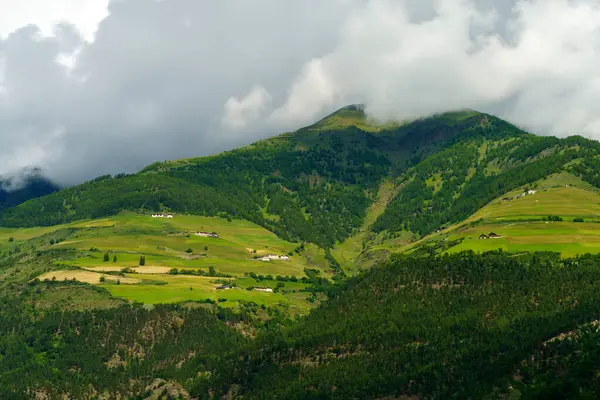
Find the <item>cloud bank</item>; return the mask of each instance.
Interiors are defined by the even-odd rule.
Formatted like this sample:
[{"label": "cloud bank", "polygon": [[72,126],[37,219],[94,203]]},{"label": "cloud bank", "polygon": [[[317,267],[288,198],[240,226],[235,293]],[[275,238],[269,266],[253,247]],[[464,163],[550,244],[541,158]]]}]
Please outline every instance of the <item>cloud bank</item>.
[{"label": "cloud bank", "polygon": [[43,36],[35,26],[27,26],[0,40],[0,175],[29,166],[40,166],[54,180],[67,186],[106,173],[133,172],[156,160],[206,155],[309,124],[325,114],[349,103],[366,103],[368,112],[380,119],[407,119],[464,107],[490,112],[538,133],[560,135],[581,134],[600,139],[600,3],[596,0],[302,0],[225,0],[214,2],[191,0],[113,0],[92,40],[67,23],[56,26],[52,36]]}]

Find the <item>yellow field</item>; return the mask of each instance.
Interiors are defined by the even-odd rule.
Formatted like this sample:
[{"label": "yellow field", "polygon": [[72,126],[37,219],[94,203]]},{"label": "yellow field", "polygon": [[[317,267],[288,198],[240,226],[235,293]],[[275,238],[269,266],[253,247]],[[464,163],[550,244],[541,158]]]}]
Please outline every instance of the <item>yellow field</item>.
[{"label": "yellow field", "polygon": [[[140,267],[129,268],[136,273],[143,274],[165,274],[169,272],[170,268],[166,267],[154,266],[144,266]],[[100,266],[96,267],[86,267],[83,269],[90,271],[103,273],[101,272],[121,272],[122,267],[114,266]]]},{"label": "yellow field", "polygon": [[46,279],[59,281],[76,279],[77,281],[97,285],[101,285],[100,278],[104,277],[106,281],[110,281],[115,282],[119,281],[123,284],[137,284],[142,281],[139,279],[127,277],[121,277],[88,271],[78,270],[60,270],[46,273],[39,277],[40,281]]}]

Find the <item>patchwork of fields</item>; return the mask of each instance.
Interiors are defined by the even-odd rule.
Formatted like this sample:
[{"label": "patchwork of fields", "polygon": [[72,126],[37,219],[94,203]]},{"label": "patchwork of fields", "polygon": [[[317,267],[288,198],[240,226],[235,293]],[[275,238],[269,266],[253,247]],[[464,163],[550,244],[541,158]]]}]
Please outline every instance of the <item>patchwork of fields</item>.
[{"label": "patchwork of fields", "polygon": [[[0,240],[5,243],[12,237],[17,240],[40,238],[40,250],[61,249],[72,249],[76,251],[76,257],[67,270],[54,268],[40,276],[41,280],[76,280],[105,288],[115,297],[149,304],[212,300],[227,306],[233,306],[241,300],[268,306],[277,305],[290,308],[292,312],[305,313],[312,305],[307,299],[311,293],[304,291],[308,285],[302,282],[306,269],[316,270],[318,275],[329,277],[329,265],[322,250],[313,245],[302,246],[284,241],[262,227],[246,221],[184,215],[177,215],[172,219],[152,218],[148,215],[124,213],[113,217],[47,228],[0,231]],[[271,254],[289,256],[289,260],[260,261],[255,258]],[[218,238],[197,236],[196,232],[217,232]],[[272,288],[272,292],[256,291],[255,287]],[[224,284],[231,287],[224,289],[216,289]],[[140,265],[142,255],[145,265]]]}]

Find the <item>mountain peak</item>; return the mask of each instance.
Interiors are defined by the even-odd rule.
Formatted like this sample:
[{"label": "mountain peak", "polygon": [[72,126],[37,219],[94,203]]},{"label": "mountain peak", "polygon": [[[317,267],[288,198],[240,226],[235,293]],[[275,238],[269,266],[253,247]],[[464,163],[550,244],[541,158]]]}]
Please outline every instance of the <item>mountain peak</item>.
[{"label": "mountain peak", "polygon": [[343,107],[312,125],[305,129],[312,131],[324,132],[329,131],[341,130],[352,127],[356,127],[364,131],[376,133],[386,129],[391,129],[400,125],[396,122],[387,123],[378,120],[368,115],[365,111],[365,105],[361,104],[354,104]]}]

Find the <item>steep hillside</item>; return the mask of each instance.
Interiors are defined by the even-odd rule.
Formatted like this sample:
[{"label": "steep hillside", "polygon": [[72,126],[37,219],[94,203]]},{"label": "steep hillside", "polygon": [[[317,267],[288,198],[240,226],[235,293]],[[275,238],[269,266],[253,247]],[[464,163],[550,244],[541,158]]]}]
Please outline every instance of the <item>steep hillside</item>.
[{"label": "steep hillside", "polygon": [[[513,257],[500,253],[478,256],[468,253],[437,259],[397,258],[363,276],[353,279],[330,301],[293,326],[248,347],[238,356],[239,363],[229,366],[219,375],[236,378],[225,387],[225,392],[233,383],[241,385],[243,398],[255,399],[350,398],[370,399],[393,398],[500,398],[504,393],[513,398],[544,398],[560,387],[551,398],[573,398],[585,393],[584,398],[598,398],[597,360],[592,358],[599,343],[596,329],[580,336],[582,342],[574,343],[564,340],[568,348],[549,343],[557,337],[576,336],[571,331],[598,319],[597,305],[600,300],[600,271],[597,267],[598,257],[586,257],[562,261],[555,255],[544,255]],[[198,382],[196,394],[204,392],[210,384],[222,387],[223,382],[217,379],[211,382]],[[528,358],[532,354],[543,354],[543,360]]]},{"label": "steep hillside", "polygon": [[[245,301],[235,313],[209,303],[149,306],[137,304],[105,303],[101,310],[80,302],[79,296],[90,291],[102,297],[104,290],[70,282],[30,282],[15,279],[33,268],[43,267],[53,253],[45,252],[34,258],[21,258],[16,269],[11,260],[0,259],[0,272],[8,272],[0,282],[0,398],[15,399],[44,398],[203,398],[260,399],[351,398],[370,399],[393,398],[467,398],[472,399],[509,398],[598,398],[597,351],[600,341],[597,328],[600,279],[599,256],[586,256],[565,260],[554,254],[523,255],[462,253],[441,258],[416,258],[394,257],[387,263],[352,279],[331,292],[331,297],[308,316],[291,321],[275,310]],[[48,293],[66,292],[60,303],[42,309],[37,300]]]},{"label": "steep hillside", "polygon": [[505,194],[494,200],[465,220],[403,248],[396,248],[395,251],[420,251],[428,248],[440,251],[458,252],[466,250],[487,251],[500,249],[513,253],[541,251],[552,251],[559,252],[566,257],[579,254],[600,252],[600,191],[590,184],[568,173],[554,174]]},{"label": "steep hillside", "polygon": [[380,184],[384,179],[400,175],[429,156],[457,142],[469,141],[485,132],[500,137],[523,134],[515,128],[494,118],[470,111],[446,114],[402,125],[377,125],[368,120],[360,107],[350,107],[341,110],[315,125],[243,148],[208,157],[153,164],[136,175],[99,178],[95,180],[25,204],[2,213],[0,223],[5,226],[23,226],[52,225],[82,219],[113,215],[122,210],[175,211],[203,215],[221,215],[250,220],[273,231],[285,239],[313,242],[323,247],[331,247],[351,236],[361,227],[368,208],[375,199]]},{"label": "steep hillside", "polygon": [[[311,244],[302,246],[287,242],[261,227],[243,220],[228,220],[220,218],[177,215],[171,219],[128,213],[123,213],[117,216],[79,222],[47,228],[13,229],[0,229],[0,258],[10,255],[33,256],[56,253],[52,261],[46,263],[40,271],[27,266],[28,278],[47,283],[66,284],[65,289],[74,281],[87,283],[103,290],[116,298],[150,304],[178,303],[184,301],[218,302],[223,307],[238,308],[241,302],[253,302],[258,305],[285,309],[289,315],[303,314],[316,304],[317,297],[310,289],[312,277],[331,278],[331,268],[323,250]],[[50,303],[55,293],[36,296],[34,304]],[[262,260],[270,256],[276,256],[273,260]],[[218,290],[225,283],[228,289]],[[69,257],[60,257],[61,251]]]},{"label": "steep hillside", "polygon": [[600,187],[600,143],[576,136],[563,139],[535,136],[492,116],[469,110],[444,114],[406,123],[379,123],[368,118],[360,106],[348,106],[309,127],[214,156],[156,163],[133,175],[106,176],[0,212],[0,225],[10,227],[50,226],[74,221],[115,215],[124,210],[147,213],[164,211],[251,221],[273,232],[285,241],[312,243],[326,250],[326,256],[339,273],[354,273],[364,266],[373,265],[388,256],[390,247],[398,248],[464,220],[498,197],[556,173],[566,172],[596,187]]}]

